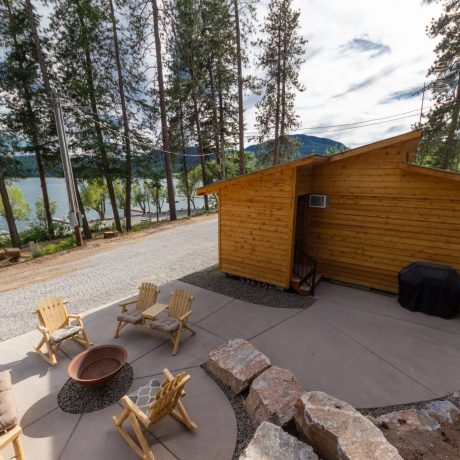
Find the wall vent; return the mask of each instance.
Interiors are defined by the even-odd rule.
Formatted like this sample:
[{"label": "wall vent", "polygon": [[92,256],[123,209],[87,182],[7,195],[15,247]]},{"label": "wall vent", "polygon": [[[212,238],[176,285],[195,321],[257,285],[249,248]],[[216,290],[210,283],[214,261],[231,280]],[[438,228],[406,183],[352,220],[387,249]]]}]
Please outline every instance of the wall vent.
[{"label": "wall vent", "polygon": [[309,197],[309,207],[312,208],[326,208],[328,204],[328,196],[324,195],[310,194]]}]

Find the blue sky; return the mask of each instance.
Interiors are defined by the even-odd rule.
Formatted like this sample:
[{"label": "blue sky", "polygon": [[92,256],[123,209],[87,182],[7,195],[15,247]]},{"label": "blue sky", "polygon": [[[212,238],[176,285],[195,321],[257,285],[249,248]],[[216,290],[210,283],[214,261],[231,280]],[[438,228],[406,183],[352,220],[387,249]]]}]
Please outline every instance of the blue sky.
[{"label": "blue sky", "polygon": [[[301,67],[300,78],[306,87],[306,91],[297,95],[296,106],[303,127],[329,126],[386,117],[400,113],[420,109],[422,96],[410,97],[414,89],[422,86],[426,78],[426,73],[434,58],[435,41],[427,37],[426,29],[433,17],[437,17],[441,11],[439,5],[426,5],[420,0],[294,0],[295,7],[301,10],[301,32],[308,40],[305,63]],[[407,118],[346,131],[333,131],[341,128],[330,128],[330,132],[315,134],[321,137],[328,137],[352,146],[364,144],[410,130],[411,124],[419,120],[417,115]],[[247,133],[255,131],[255,106],[256,98],[252,95],[246,95],[246,111]],[[259,4],[257,16],[261,22],[267,11],[268,1],[264,0]],[[308,130],[302,129],[296,132],[317,133],[320,129]],[[430,106],[429,95],[425,105]]]}]

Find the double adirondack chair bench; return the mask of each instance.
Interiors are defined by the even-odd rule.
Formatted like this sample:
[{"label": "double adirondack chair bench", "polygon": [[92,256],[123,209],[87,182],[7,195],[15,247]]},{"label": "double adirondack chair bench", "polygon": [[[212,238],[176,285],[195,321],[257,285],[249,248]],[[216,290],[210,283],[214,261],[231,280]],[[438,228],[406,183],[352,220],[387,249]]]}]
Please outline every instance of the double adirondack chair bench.
[{"label": "double adirondack chair bench", "polygon": [[[188,319],[192,312],[191,307],[193,297],[188,291],[181,289],[174,290],[171,295],[171,300],[169,304],[156,303],[157,297],[160,291],[157,286],[152,283],[144,283],[140,286],[139,295],[134,299],[126,302],[120,303],[121,312],[117,317],[117,324],[114,337],[117,338],[122,328],[129,324],[136,326],[145,327],[168,334],[173,344],[173,350],[172,354],[176,356],[179,346],[182,332],[185,328],[194,335],[196,332],[188,325]],[[128,305],[135,305],[135,308],[128,309]]]}]

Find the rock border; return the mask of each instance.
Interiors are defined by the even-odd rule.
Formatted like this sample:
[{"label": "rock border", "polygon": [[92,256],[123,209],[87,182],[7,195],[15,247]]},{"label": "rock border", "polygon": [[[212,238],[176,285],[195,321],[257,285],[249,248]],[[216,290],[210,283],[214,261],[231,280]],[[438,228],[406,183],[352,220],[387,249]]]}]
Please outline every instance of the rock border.
[{"label": "rock border", "polygon": [[256,430],[253,426],[246,412],[244,405],[244,394],[235,395],[232,391],[230,386],[223,383],[211,374],[207,368],[206,363],[204,363],[199,366],[217,385],[225,395],[233,409],[237,424],[237,436],[235,448],[232,458],[232,460],[238,460],[240,456],[244,451],[253,437]]}]

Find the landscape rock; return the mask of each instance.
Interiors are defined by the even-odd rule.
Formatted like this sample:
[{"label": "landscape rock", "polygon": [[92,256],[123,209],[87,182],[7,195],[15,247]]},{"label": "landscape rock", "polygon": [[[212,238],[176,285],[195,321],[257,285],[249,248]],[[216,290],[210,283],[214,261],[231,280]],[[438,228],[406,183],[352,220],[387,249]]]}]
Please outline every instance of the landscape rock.
[{"label": "landscape rock", "polygon": [[295,423],[299,432],[314,449],[317,454],[324,460],[403,460],[396,448],[388,442],[382,432],[369,420],[350,405],[320,391],[304,392],[296,403]]},{"label": "landscape rock", "polygon": [[408,431],[433,431],[441,428],[438,422],[426,413],[413,409],[404,410],[388,413],[377,418],[377,421],[380,427],[385,430],[395,430],[403,432]]},{"label": "landscape rock", "polygon": [[436,420],[440,423],[453,423],[460,420],[460,411],[458,407],[454,405],[451,401],[445,400],[440,401],[434,401],[430,402],[423,407],[422,412],[426,414]]},{"label": "landscape rock", "polygon": [[213,350],[208,354],[207,365],[208,370],[217,378],[229,386],[235,394],[239,394],[250,386],[251,382],[263,372],[271,366],[270,360],[250,343],[243,339],[231,339]]},{"label": "landscape rock", "polygon": [[448,400],[454,404],[454,405],[460,409],[460,392],[455,392],[455,393],[448,397]]},{"label": "landscape rock", "polygon": [[303,391],[301,382],[294,375],[291,371],[275,366],[273,366],[261,374],[252,382],[248,396],[244,402],[245,409],[254,427],[256,427],[264,421],[269,421],[281,427],[292,421],[295,413],[295,403]]},{"label": "landscape rock", "polygon": [[241,456],[239,460],[318,460],[318,456],[314,452],[312,447],[302,442],[293,436],[287,433],[277,426],[269,422],[265,421],[260,424],[253,438]]}]

